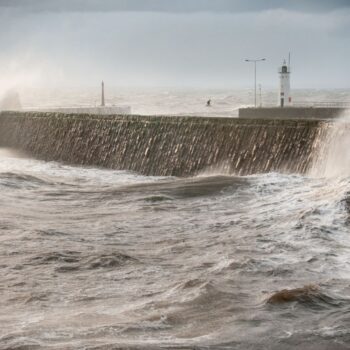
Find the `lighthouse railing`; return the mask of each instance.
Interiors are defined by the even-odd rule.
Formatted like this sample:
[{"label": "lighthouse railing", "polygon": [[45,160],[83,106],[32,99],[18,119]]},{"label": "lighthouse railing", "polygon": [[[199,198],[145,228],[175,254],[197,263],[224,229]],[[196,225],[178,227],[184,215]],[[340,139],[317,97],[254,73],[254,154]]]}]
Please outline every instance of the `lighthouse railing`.
[{"label": "lighthouse railing", "polygon": [[[291,105],[287,106],[288,108],[337,108],[350,109],[350,101],[297,101],[293,100]],[[278,108],[281,106],[277,106],[275,102],[269,101],[262,101],[261,106],[258,106],[258,108],[264,107],[265,108],[274,108],[274,107]],[[255,106],[250,106],[253,107]]]},{"label": "lighthouse railing", "polygon": [[313,108],[311,107],[318,108],[350,108],[350,101],[308,101],[302,102],[304,101],[298,102],[300,101],[294,101],[293,103],[293,107],[308,107]]}]

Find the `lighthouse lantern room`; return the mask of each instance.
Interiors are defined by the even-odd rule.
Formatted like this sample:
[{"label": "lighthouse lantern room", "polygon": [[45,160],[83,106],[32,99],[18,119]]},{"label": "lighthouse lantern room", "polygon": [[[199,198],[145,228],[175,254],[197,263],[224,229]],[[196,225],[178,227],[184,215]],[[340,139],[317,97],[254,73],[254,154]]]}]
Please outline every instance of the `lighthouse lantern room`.
[{"label": "lighthouse lantern room", "polygon": [[279,69],[280,82],[279,101],[279,106],[282,107],[291,106],[292,104],[292,98],[290,92],[290,67],[289,63],[288,66],[285,60],[284,60],[283,64]]}]

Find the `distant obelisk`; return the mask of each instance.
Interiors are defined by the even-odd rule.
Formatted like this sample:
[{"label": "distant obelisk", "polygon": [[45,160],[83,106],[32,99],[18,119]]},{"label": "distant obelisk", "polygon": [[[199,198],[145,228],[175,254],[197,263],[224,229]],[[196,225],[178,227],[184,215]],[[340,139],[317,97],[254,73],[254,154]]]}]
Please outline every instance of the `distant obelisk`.
[{"label": "distant obelisk", "polygon": [[105,106],[105,102],[104,89],[104,83],[102,80],[102,86],[101,101],[101,106],[103,107]]}]

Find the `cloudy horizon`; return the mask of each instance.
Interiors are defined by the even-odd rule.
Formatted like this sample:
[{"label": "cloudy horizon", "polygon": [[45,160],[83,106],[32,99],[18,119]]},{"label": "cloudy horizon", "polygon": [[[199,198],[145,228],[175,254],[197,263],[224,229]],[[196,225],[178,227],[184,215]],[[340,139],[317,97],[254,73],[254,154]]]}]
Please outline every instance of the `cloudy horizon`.
[{"label": "cloudy horizon", "polygon": [[117,1],[75,0],[71,1],[13,0],[0,0],[0,18],[1,28],[0,39],[2,54],[0,60],[0,85],[10,87],[93,86],[102,79],[108,81],[109,85],[127,87],[156,87],[161,86],[215,88],[250,88],[252,83],[253,66],[244,59],[265,57],[267,61],[258,65],[258,82],[267,88],[277,87],[277,67],[292,53],[292,85],[296,88],[349,88],[348,73],[344,74],[350,54],[349,43],[350,5],[347,1],[262,1],[192,0],[139,0]]}]

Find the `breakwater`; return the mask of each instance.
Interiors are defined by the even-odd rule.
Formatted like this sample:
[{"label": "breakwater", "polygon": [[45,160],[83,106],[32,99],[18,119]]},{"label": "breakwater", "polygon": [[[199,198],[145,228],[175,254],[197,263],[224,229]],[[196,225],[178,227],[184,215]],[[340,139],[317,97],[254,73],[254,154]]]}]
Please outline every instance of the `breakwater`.
[{"label": "breakwater", "polygon": [[8,147],[23,151],[36,158],[51,161],[57,161],[77,165],[84,165],[134,171],[147,175],[187,176],[206,171],[217,171],[229,174],[243,175],[275,171],[294,173],[305,173],[310,169],[318,138],[322,132],[322,120],[284,120],[182,117],[119,116],[67,115],[56,113],[39,113],[1,112],[0,117],[0,147]]},{"label": "breakwater", "polygon": [[334,107],[282,107],[284,108],[276,107],[260,107],[256,108],[243,108],[239,109],[239,117],[244,118],[257,119],[255,118],[270,119],[321,119],[325,120],[334,119],[339,117],[348,111],[348,108]]}]

